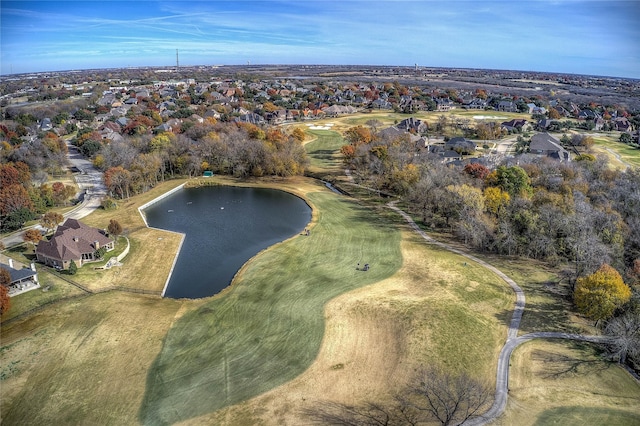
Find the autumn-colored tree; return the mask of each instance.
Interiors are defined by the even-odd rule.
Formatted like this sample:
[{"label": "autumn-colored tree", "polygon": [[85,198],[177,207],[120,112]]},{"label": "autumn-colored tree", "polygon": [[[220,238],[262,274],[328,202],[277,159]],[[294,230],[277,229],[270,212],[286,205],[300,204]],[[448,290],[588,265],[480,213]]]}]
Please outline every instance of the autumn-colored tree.
[{"label": "autumn-colored tree", "polygon": [[[8,287],[4,285],[0,284],[0,315],[1,315],[8,311],[10,307],[10,299]],[[10,278],[9,272],[4,268],[0,268],[0,281],[4,281],[5,274],[9,276],[8,282]]]},{"label": "autumn-colored tree", "polygon": [[9,270],[0,267],[0,286],[7,287],[8,287],[11,281],[11,278]]},{"label": "autumn-colored tree", "polygon": [[299,142],[303,142],[304,141],[306,137],[306,133],[305,132],[302,128],[298,127],[297,127],[293,130],[292,134],[293,138]]},{"label": "autumn-colored tree", "polygon": [[53,200],[56,205],[64,205],[68,199],[75,195],[76,191],[75,187],[70,185],[66,185],[61,182],[54,182],[51,187],[53,195]]},{"label": "autumn-colored tree", "polygon": [[345,132],[345,138],[353,145],[368,144],[374,139],[370,130],[362,126],[357,126],[349,129]]},{"label": "autumn-colored tree", "polygon": [[473,177],[479,179],[485,179],[491,171],[487,167],[481,164],[477,163],[469,163],[464,167],[463,171]]},{"label": "autumn-colored tree", "polygon": [[64,216],[56,212],[51,211],[44,214],[39,223],[47,230],[47,233],[53,229],[57,227],[57,225],[63,222]]},{"label": "autumn-colored tree", "polygon": [[104,176],[105,185],[112,194],[120,198],[129,198],[131,179],[131,173],[120,166],[116,167],[112,167],[105,171]]},{"label": "autumn-colored tree", "polygon": [[33,212],[33,203],[25,187],[21,185],[10,185],[8,186],[3,186],[0,190],[0,215],[8,215],[21,209],[25,209]]},{"label": "autumn-colored tree", "polygon": [[123,229],[122,228],[122,227],[118,221],[114,219],[111,219],[107,228],[109,234],[113,235],[116,237],[122,234]]},{"label": "autumn-colored tree", "polygon": [[549,118],[550,119],[557,120],[561,118],[561,114],[560,113],[557,109],[553,108],[549,108],[548,112],[547,110],[547,115]]},{"label": "autumn-colored tree", "polygon": [[574,301],[579,311],[587,317],[596,321],[610,318],[616,309],[621,306],[629,300],[631,296],[631,290],[624,282],[617,270],[607,264],[603,264],[595,273],[578,279],[574,291]]},{"label": "autumn-colored tree", "polygon": [[23,241],[27,242],[32,244],[34,248],[37,243],[42,240],[42,236],[41,232],[37,229],[29,229],[24,232],[23,237]]},{"label": "autumn-colored tree", "polygon": [[485,207],[487,211],[495,215],[499,215],[503,208],[509,204],[510,198],[509,194],[496,187],[487,187],[483,192]]},{"label": "autumn-colored tree", "polygon": [[345,145],[341,147],[340,151],[341,153],[344,157],[344,163],[348,163],[355,158],[356,153],[356,149],[355,146],[351,145]]}]

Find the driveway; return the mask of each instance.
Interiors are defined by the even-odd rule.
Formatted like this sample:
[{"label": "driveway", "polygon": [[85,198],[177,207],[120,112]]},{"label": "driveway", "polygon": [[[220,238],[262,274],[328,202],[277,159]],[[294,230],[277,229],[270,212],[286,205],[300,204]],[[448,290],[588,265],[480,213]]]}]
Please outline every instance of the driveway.
[{"label": "driveway", "polygon": [[[80,219],[88,215],[96,209],[100,207],[102,199],[107,193],[106,187],[103,181],[103,173],[94,167],[91,161],[83,157],[76,147],[72,145],[69,141],[66,141],[68,149],[68,160],[71,166],[76,168],[80,171],[74,174],[74,178],[79,189],[77,197],[82,200],[75,208],[63,214],[64,218]],[[23,243],[22,234],[28,229],[38,229],[44,232],[44,228],[38,224],[23,228],[8,235],[0,240],[6,248],[18,245]]]}]

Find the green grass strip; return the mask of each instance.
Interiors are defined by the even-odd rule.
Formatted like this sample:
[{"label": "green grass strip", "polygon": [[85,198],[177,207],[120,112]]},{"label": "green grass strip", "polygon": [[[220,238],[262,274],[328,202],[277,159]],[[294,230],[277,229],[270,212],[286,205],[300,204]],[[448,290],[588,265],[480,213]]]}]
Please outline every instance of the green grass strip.
[{"label": "green grass strip", "polygon": [[[241,277],[227,293],[202,307],[183,316],[168,333],[162,350],[149,372],[146,392],[139,419],[145,424],[169,424],[208,413],[253,397],[295,378],[307,369],[317,356],[324,333],[324,306],[330,300],[341,294],[389,277],[401,267],[400,232],[380,215],[332,193],[313,193],[308,197],[318,210],[318,221],[310,236],[298,236],[263,253],[250,262]],[[372,265],[368,272],[355,270],[358,262]]]}]

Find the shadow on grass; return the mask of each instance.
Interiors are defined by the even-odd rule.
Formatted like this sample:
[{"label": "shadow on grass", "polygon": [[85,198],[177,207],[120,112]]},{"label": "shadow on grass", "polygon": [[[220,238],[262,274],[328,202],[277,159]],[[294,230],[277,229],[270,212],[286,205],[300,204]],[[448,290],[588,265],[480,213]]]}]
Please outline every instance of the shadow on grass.
[{"label": "shadow on grass", "polygon": [[597,425],[618,426],[636,425],[640,424],[640,415],[616,409],[596,407],[572,406],[570,407],[560,407],[547,410],[540,415],[534,425],[537,426],[556,425],[571,426]]},{"label": "shadow on grass", "polygon": [[[536,332],[545,331],[556,332],[579,333],[582,331],[578,327],[571,325],[570,320],[569,313],[564,310],[558,309],[558,305],[554,303],[534,302],[533,303],[527,302],[525,308],[520,325],[519,330],[520,335]],[[508,309],[496,314],[496,318],[509,327],[513,314],[513,309]]]}]

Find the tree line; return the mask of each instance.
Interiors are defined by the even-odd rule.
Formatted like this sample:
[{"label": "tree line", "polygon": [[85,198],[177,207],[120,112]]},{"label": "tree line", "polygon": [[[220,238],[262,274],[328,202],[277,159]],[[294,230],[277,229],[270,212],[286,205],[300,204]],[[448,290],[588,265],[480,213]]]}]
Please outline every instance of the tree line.
[{"label": "tree line", "polygon": [[[640,364],[640,171],[635,168],[616,170],[609,167],[606,159],[588,155],[578,157],[579,161],[561,162],[550,158],[533,155],[510,157],[491,163],[481,159],[461,165],[445,164],[442,157],[415,146],[405,137],[389,139],[353,127],[346,132],[347,145],[342,148],[345,162],[359,184],[399,196],[405,208],[426,229],[449,233],[477,251],[538,259],[555,266],[570,266],[568,273],[577,308],[593,321],[606,320],[605,326],[629,315],[636,330],[632,332],[635,349],[626,352],[624,360]],[[619,276],[611,275],[611,269]]]},{"label": "tree line", "polygon": [[179,176],[195,177],[205,171],[242,177],[278,176],[283,177],[303,174],[308,162],[306,154],[301,143],[305,136],[304,132],[297,130],[289,134],[278,128],[264,128],[248,123],[220,122],[208,118],[203,123],[183,122],[182,128],[169,132],[128,136],[119,141],[106,141],[94,132],[79,133],[73,142],[82,151],[90,155],[95,166],[104,171],[104,180],[110,194],[115,198],[125,198],[148,190],[164,179]]}]

